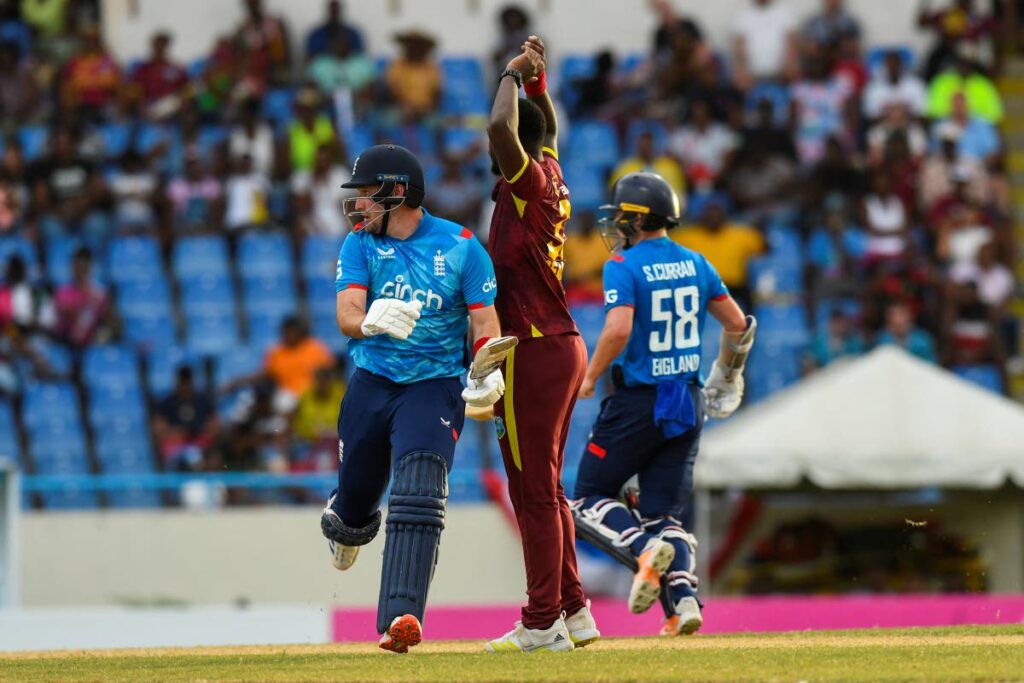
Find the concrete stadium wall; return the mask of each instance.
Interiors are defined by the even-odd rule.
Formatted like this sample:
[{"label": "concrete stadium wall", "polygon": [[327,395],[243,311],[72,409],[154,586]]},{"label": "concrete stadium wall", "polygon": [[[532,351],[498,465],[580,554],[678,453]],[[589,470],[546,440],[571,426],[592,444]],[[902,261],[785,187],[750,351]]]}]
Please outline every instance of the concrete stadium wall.
[{"label": "concrete stadium wall", "polygon": [[[346,13],[352,23],[363,29],[371,52],[389,54],[394,52],[393,33],[414,26],[437,35],[443,53],[487,55],[497,36],[496,12],[510,0],[348,0]],[[242,0],[173,0],[102,0],[106,36],[115,54],[125,60],[145,56],[151,34],[161,28],[171,29],[175,36],[174,56],[187,61],[208,54],[216,36],[232,31],[242,16]],[[515,0],[531,12],[537,32],[551,42],[553,58],[565,53],[591,52],[598,48],[609,47],[620,53],[646,52],[656,20],[644,0]],[[867,45],[898,43],[922,47],[927,37],[915,30],[916,3],[909,0],[847,0],[863,22]],[[717,49],[726,48],[733,15],[751,0],[672,0],[680,11],[698,17]],[[293,43],[301,53],[305,33],[323,17],[325,0],[264,0],[269,9],[284,16],[289,23]],[[803,17],[820,7],[820,0],[785,0]]]},{"label": "concrete stadium wall", "polygon": [[[57,606],[243,604],[290,603],[300,605],[376,606],[384,533],[363,549],[355,566],[343,575],[330,566],[327,545],[319,530],[319,508],[233,509],[209,512],[180,511],[140,512],[25,513],[20,522],[21,607]],[[431,603],[464,605],[519,602],[525,594],[525,577],[519,540],[494,506],[486,505],[451,506],[431,594]]]}]

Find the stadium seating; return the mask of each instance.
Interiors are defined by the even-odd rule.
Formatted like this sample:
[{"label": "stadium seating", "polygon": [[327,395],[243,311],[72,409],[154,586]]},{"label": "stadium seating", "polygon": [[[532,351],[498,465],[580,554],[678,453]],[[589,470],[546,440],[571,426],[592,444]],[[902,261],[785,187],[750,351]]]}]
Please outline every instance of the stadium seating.
[{"label": "stadium seating", "polygon": [[16,255],[21,257],[28,269],[30,277],[34,276],[38,262],[36,249],[32,242],[19,237],[7,237],[0,238],[0,279],[4,278],[7,264],[12,257]]},{"label": "stadium seating", "polygon": [[483,69],[476,57],[447,57],[441,59],[440,64],[444,80],[444,87],[442,92],[441,113],[445,115],[479,115],[486,114],[489,108],[488,96],[484,86]]},{"label": "stadium seating", "polygon": [[25,390],[22,414],[23,424],[30,433],[43,432],[50,427],[55,431],[74,430],[81,432],[81,419],[77,394],[73,384],[62,382],[39,382],[30,384]]},{"label": "stadium seating", "polygon": [[20,462],[21,452],[17,429],[11,404],[5,399],[0,399],[0,459],[8,459],[13,460],[16,464]]},{"label": "stadium seating", "polygon": [[235,302],[235,288],[232,281],[218,275],[200,275],[192,279],[186,280],[181,283],[181,307],[186,317],[193,317],[197,315],[214,315],[225,316],[234,314]]},{"label": "stadium seating", "polygon": [[626,145],[624,151],[626,155],[635,155],[637,152],[638,140],[641,134],[648,133],[652,133],[656,154],[663,153],[667,150],[668,138],[668,132],[663,124],[657,121],[639,120],[634,120],[629,125],[626,136]]},{"label": "stadium seating", "polygon": [[[56,237],[46,241],[46,275],[55,285],[63,285],[71,281],[72,275],[72,261],[74,253],[82,244],[80,240],[70,237]],[[105,283],[105,274],[103,261],[94,254],[91,268],[93,281],[100,284]]]},{"label": "stadium seating", "polygon": [[83,357],[82,377],[87,387],[94,388],[125,388],[138,389],[141,385],[139,378],[139,362],[134,350],[127,346],[106,345],[102,346],[91,346],[85,350]]},{"label": "stadium seating", "polygon": [[155,353],[150,354],[147,360],[147,370],[146,374],[148,389],[151,396],[158,400],[170,393],[174,387],[178,368],[186,364],[193,369],[193,381],[196,387],[201,388],[206,386],[204,366],[201,358],[193,356],[183,347],[171,345]]},{"label": "stadium seating", "polygon": [[35,161],[48,152],[50,135],[49,131],[44,127],[40,126],[24,126],[18,132],[18,138],[21,145],[23,154],[25,161],[30,162]]},{"label": "stadium seating", "polygon": [[112,240],[109,248],[107,263],[107,270],[112,281],[119,285],[131,282],[135,282],[155,279],[163,276],[163,267],[158,242],[152,237],[123,237]]},{"label": "stadium seating", "polygon": [[582,120],[575,123],[570,129],[568,148],[566,158],[571,160],[575,163],[590,165],[603,171],[611,168],[620,161],[619,141],[614,129],[607,122]]},{"label": "stadium seating", "polygon": [[239,336],[237,322],[234,313],[195,313],[186,317],[186,347],[190,353],[200,356],[212,356],[217,355],[237,346],[239,342]]},{"label": "stadium seating", "polygon": [[303,277],[307,283],[329,279],[333,282],[336,272],[337,263],[343,239],[327,236],[315,235],[306,238],[302,246],[301,255],[301,268]]},{"label": "stadium seating", "polygon": [[147,423],[146,402],[140,386],[118,385],[111,386],[101,385],[90,387],[88,391],[89,403],[89,423],[95,433],[104,432],[118,424],[138,427],[140,435],[145,433]]},{"label": "stadium seating", "polygon": [[174,248],[172,258],[172,271],[175,277],[180,280],[186,280],[199,277],[212,277],[229,278],[230,272],[227,244],[222,237],[210,236],[202,237],[186,237],[177,241]]},{"label": "stadium seating", "polygon": [[272,233],[248,233],[239,240],[238,263],[244,278],[254,277],[269,278],[293,278],[293,260],[291,256],[291,244],[283,233],[276,232]]},{"label": "stadium seating", "polygon": [[1002,394],[1004,390],[1003,380],[998,368],[994,365],[988,364],[975,364],[973,365],[961,365],[955,366],[951,369],[955,374],[964,379],[992,392]]}]

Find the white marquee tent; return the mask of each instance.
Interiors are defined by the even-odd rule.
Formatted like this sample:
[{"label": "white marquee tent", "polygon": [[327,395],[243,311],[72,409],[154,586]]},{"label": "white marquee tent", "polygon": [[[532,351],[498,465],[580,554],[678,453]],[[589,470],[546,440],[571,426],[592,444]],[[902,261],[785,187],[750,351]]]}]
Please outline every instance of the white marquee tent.
[{"label": "white marquee tent", "polygon": [[789,488],[805,478],[819,487],[831,489],[901,489],[929,487],[992,489],[1009,480],[1024,488],[1024,407],[976,386],[893,347],[882,347],[863,357],[834,364],[805,381],[741,413],[707,432],[696,468],[696,486],[703,488]]}]

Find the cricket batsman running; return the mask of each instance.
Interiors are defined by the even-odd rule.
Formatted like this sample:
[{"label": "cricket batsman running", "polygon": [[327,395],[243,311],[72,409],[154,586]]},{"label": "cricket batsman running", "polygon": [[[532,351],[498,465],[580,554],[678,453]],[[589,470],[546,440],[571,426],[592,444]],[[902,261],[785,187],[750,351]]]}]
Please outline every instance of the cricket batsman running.
[{"label": "cricket batsman running", "polygon": [[[579,581],[575,554],[573,520],[560,480],[571,415],[586,365],[586,350],[567,305],[562,283],[564,226],[570,215],[569,192],[564,182],[557,155],[557,120],[545,85],[544,44],[533,35],[501,75],[487,130],[494,173],[500,176],[492,193],[496,203],[490,229],[489,246],[500,289],[495,303],[504,333],[518,337],[519,343],[504,361],[505,395],[495,406],[497,434],[508,478],[509,492],[521,533],[527,580],[528,604],[522,610],[522,618],[511,632],[486,644],[490,652],[564,651],[591,643],[600,637]],[[519,88],[525,84],[527,99],[519,99]]]},{"label": "cricket batsman running", "polygon": [[[505,390],[493,349],[505,349],[516,340],[502,339],[494,303],[496,284],[491,260],[472,232],[423,210],[424,178],[420,162],[406,149],[393,145],[378,145],[365,150],[353,165],[351,180],[342,187],[358,190],[358,196],[346,201],[345,211],[354,224],[340,251],[336,279],[338,324],[350,341],[349,350],[356,369],[342,404],[338,425],[338,484],[321,516],[322,533],[329,539],[333,565],[341,571],[353,566],[360,548],[376,536],[382,523],[379,508],[395,463],[387,517],[377,624],[381,649],[403,653],[421,641],[425,606],[445,518],[448,475],[463,422],[466,402],[491,406]],[[471,371],[473,388],[462,390],[467,326],[471,328],[478,359],[488,359],[489,373]]]},{"label": "cricket batsman running", "polygon": [[[605,399],[579,467],[573,504],[577,533],[619,559],[635,560],[637,568],[628,600],[631,612],[644,613],[660,596],[664,576],[670,593],[671,612],[662,630],[663,635],[693,634],[703,624],[695,568],[696,539],[678,521],[692,491],[692,476],[705,414],[718,418],[730,415],[741,403],[744,385],[742,370],[754,340],[756,320],[741,311],[711,264],[700,254],[673,243],[665,232],[680,219],[680,202],[668,183],[655,173],[641,172],[624,176],[614,187],[611,205],[600,207],[612,215],[602,220],[602,233],[614,252],[603,271],[606,316],[604,327],[579,392],[580,399],[592,398],[599,379],[610,365],[615,392]],[[708,311],[722,324],[721,351],[702,395],[700,373],[702,332]],[[634,511],[618,500],[621,489],[634,474],[639,478],[639,503]]]}]

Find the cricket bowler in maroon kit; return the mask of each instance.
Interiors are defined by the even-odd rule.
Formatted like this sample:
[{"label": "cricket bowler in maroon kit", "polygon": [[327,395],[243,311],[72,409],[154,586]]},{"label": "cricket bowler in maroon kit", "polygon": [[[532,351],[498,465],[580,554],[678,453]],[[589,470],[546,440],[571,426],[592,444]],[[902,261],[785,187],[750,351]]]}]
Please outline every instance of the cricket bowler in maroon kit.
[{"label": "cricket bowler in maroon kit", "polygon": [[[491,652],[565,651],[591,643],[600,637],[580,584],[575,555],[573,518],[560,481],[571,416],[587,364],[586,349],[567,307],[562,281],[565,224],[570,215],[570,200],[558,160],[556,118],[544,81],[544,47],[539,38],[531,36],[500,78],[488,130],[494,172],[500,176],[494,190],[495,205],[488,244],[498,284],[496,307],[504,335],[516,336],[520,342],[504,361],[505,395],[495,405],[496,429],[509,483],[509,492],[521,533],[527,579],[528,602],[515,629],[486,645]],[[528,99],[519,99],[519,89],[525,82]]]}]

